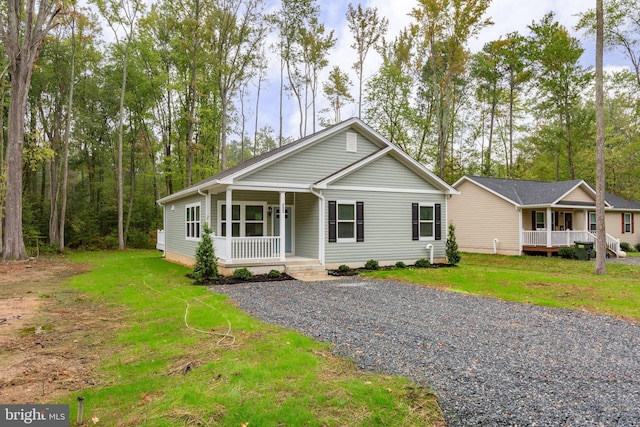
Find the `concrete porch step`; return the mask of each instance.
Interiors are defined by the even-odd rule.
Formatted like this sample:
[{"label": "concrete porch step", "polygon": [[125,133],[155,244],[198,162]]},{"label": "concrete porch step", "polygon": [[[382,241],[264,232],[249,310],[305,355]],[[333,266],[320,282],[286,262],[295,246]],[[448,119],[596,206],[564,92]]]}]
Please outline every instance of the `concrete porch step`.
[{"label": "concrete porch step", "polygon": [[339,277],[333,276],[328,275],[327,271],[323,269],[324,270],[300,270],[287,273],[288,274],[297,280],[309,282],[314,281],[319,281],[334,280],[339,279]]}]

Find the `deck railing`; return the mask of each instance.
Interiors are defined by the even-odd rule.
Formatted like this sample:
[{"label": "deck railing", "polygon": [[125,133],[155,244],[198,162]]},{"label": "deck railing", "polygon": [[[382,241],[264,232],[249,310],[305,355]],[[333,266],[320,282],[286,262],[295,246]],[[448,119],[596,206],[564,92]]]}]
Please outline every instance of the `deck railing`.
[{"label": "deck railing", "polygon": [[[596,242],[596,236],[592,233],[586,230],[567,230],[565,231],[552,231],[549,233],[546,231],[522,231],[522,246],[553,247],[564,247],[573,246],[575,241]],[[620,241],[607,233],[606,242],[608,249],[617,255],[620,249]],[[550,234],[550,241],[547,240]]]},{"label": "deck railing", "polygon": [[165,247],[165,231],[163,230],[157,230],[157,236],[156,249],[163,251],[164,251]]},{"label": "deck railing", "polygon": [[280,236],[245,237],[233,237],[231,240],[231,253],[228,253],[227,241],[226,237],[212,236],[215,250],[217,257],[224,260],[256,260],[254,261],[280,259]]}]

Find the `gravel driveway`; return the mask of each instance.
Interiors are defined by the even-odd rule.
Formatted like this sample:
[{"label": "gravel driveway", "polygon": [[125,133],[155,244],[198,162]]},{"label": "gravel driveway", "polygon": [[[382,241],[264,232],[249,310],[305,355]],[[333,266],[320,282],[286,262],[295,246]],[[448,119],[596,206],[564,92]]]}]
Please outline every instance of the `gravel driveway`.
[{"label": "gravel driveway", "polygon": [[516,304],[402,283],[354,277],[336,281],[316,282],[295,281],[223,286],[212,288],[215,292],[227,294],[245,311],[267,322],[298,330],[311,337],[336,344],[335,353],[355,359],[361,368],[406,376],[433,389],[438,397],[449,425],[570,426],[640,426],[640,324],[583,312]]}]

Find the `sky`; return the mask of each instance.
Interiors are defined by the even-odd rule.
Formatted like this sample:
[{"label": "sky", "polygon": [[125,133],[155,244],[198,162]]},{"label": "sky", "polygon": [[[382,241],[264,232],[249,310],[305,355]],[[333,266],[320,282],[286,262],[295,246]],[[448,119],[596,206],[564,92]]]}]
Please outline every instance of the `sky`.
[{"label": "sky", "polygon": [[[481,31],[477,38],[470,41],[469,47],[472,52],[477,52],[488,42],[512,32],[518,32],[525,36],[529,34],[528,25],[541,19],[547,13],[553,10],[557,21],[568,29],[572,35],[580,39],[585,50],[582,59],[583,66],[592,66],[595,62],[594,42],[584,39],[584,34],[576,32],[574,28],[579,19],[579,14],[595,6],[595,0],[493,0],[486,14],[495,24]],[[331,53],[329,66],[325,69],[320,81],[325,81],[329,70],[337,65],[344,71],[349,73],[353,84],[352,91],[354,98],[357,91],[357,79],[351,67],[354,61],[354,51],[350,46],[353,42],[345,17],[349,0],[317,0],[321,10],[321,19],[328,29],[334,29],[337,42],[336,46]],[[361,2],[363,7],[376,7],[379,14],[389,20],[387,39],[392,39],[404,28],[411,23],[410,12],[417,4],[417,0],[366,0]],[[277,91],[279,83],[278,66],[273,66],[266,82],[265,99],[277,100]],[[261,125],[270,124],[277,133],[278,109],[274,102],[274,108],[262,106],[259,113]],[[294,108],[286,113],[284,134],[298,137],[298,116]],[[618,69],[627,66],[625,58],[618,52],[607,52],[605,56],[605,68]],[[365,78],[372,75],[377,69],[381,60],[375,51],[370,51],[365,64]],[[353,105],[343,108],[342,120],[356,114],[357,108]],[[271,0],[274,7],[279,9],[279,1]],[[351,0],[353,4],[357,4],[357,0]],[[273,55],[273,61],[278,59]],[[327,101],[321,100],[322,105]]]}]

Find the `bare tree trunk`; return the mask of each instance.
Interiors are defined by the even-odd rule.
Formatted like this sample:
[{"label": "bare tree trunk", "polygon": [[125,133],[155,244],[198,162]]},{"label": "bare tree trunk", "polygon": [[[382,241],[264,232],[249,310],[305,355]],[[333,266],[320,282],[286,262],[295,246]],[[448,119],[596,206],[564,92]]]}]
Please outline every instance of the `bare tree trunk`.
[{"label": "bare tree trunk", "polygon": [[258,76],[258,80],[256,100],[255,113],[254,139],[253,150],[253,156],[257,156],[257,141],[259,121],[259,108],[261,88],[262,78],[262,70]]},{"label": "bare tree trunk", "polygon": [[22,259],[27,257],[23,238],[22,217],[22,157],[26,103],[33,69],[47,34],[55,23],[55,18],[61,9],[57,2],[46,0],[41,0],[37,5],[35,0],[23,1],[7,0],[4,18],[0,20],[0,36],[4,42],[11,78],[11,100],[8,117],[7,140],[7,149],[6,218],[3,251],[3,260]]},{"label": "bare tree trunk", "polygon": [[604,30],[603,19],[603,0],[596,0],[596,235],[597,239],[596,244],[596,253],[595,274],[602,275],[606,274],[606,241],[605,218],[605,128],[604,105],[603,82],[603,37]]},{"label": "bare tree trunk", "polygon": [[[190,186],[192,179],[193,155],[193,142],[195,119],[195,107],[197,95],[196,79],[197,75],[197,64],[199,41],[199,34],[197,30],[194,39],[194,47],[193,60],[191,66],[190,84],[188,92],[189,94],[189,111],[186,146],[187,152],[186,186]],[[195,15],[196,29],[199,25],[200,7],[199,0],[196,0],[195,7]]]},{"label": "bare tree trunk", "polygon": [[67,201],[69,146],[73,104],[73,98],[75,82],[75,17],[71,21],[72,39],[72,46],[69,94],[67,109],[67,117],[64,137],[63,140],[62,178],[61,189],[61,205],[58,236],[58,246],[60,251],[64,253],[65,247],[65,229]]},{"label": "bare tree trunk", "polygon": [[509,152],[508,156],[509,160],[507,170],[507,177],[511,179],[511,172],[513,165],[513,119],[514,97],[514,91],[511,85],[509,96]]},{"label": "bare tree trunk", "polygon": [[124,106],[124,101],[126,90],[128,57],[129,53],[129,47],[132,35],[130,34],[125,48],[123,62],[123,70],[119,109],[118,130],[117,179],[118,211],[118,230],[119,250],[124,250],[126,246],[124,232],[124,205],[123,196],[124,188],[123,177],[124,173],[123,168],[123,138]]},{"label": "bare tree trunk", "polygon": [[[5,143],[4,138],[4,110],[5,98],[4,75],[4,71],[0,77],[0,148],[0,183],[5,184],[1,182],[4,178],[5,165],[4,160],[4,147]],[[4,209],[4,197],[0,196],[0,253],[2,253],[3,243],[3,231],[4,217],[3,213]]]},{"label": "bare tree trunk", "polygon": [[284,62],[281,58],[280,75],[280,82],[279,105],[279,131],[278,146],[281,147],[283,139],[283,102],[284,80]]}]

